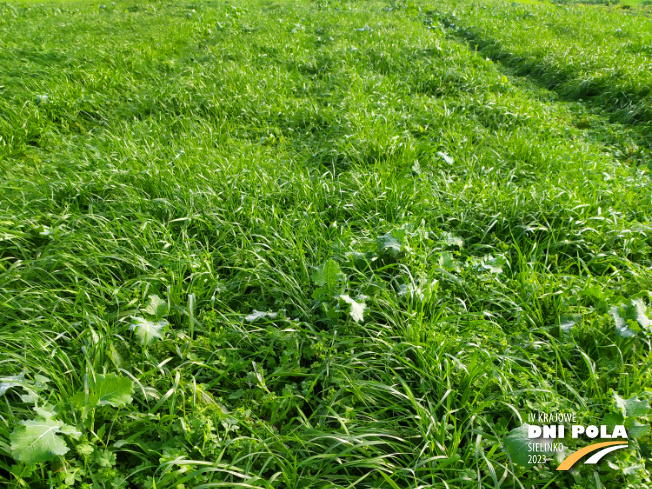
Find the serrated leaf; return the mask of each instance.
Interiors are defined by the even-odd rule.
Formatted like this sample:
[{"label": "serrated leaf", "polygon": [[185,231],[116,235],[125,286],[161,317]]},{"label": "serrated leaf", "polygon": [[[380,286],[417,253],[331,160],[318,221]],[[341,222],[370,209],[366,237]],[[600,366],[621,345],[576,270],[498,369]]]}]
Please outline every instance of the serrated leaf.
[{"label": "serrated leaf", "polygon": [[652,325],[652,321],[647,317],[647,307],[641,299],[631,299],[628,304],[621,308],[624,310],[624,318],[636,321],[642,329],[648,329]]},{"label": "serrated leaf", "polygon": [[34,392],[29,392],[29,393],[21,395],[20,394],[20,398],[24,403],[29,404],[37,404],[38,399],[39,399],[38,395]]},{"label": "serrated leaf", "polygon": [[589,286],[579,291],[579,295],[585,297],[589,297],[601,301],[607,300],[609,297],[608,293],[603,292],[600,286],[595,285],[593,286]]},{"label": "serrated leaf", "polygon": [[78,433],[71,427],[50,418],[41,418],[43,419],[23,421],[20,426],[13,431],[10,436],[12,455],[17,461],[30,465],[46,462],[57,456],[65,455],[69,450],[65,442],[57,433]]},{"label": "serrated leaf", "polygon": [[[639,464],[633,464],[622,467],[622,472],[624,476],[633,476],[639,472],[645,470],[645,465],[641,463],[637,463]],[[638,486],[641,487],[645,487],[643,486]],[[635,487],[637,486],[633,486],[631,487]]]},{"label": "serrated leaf", "polygon": [[444,232],[442,236],[441,241],[444,243],[449,246],[456,246],[460,248],[464,247],[463,246],[463,242],[462,238],[459,237],[448,232]]},{"label": "serrated leaf", "polygon": [[338,297],[342,300],[348,305],[348,313],[354,321],[358,322],[362,322],[364,318],[364,312],[366,308],[366,304],[363,302],[358,302],[346,294],[343,294]]},{"label": "serrated leaf", "polygon": [[488,270],[492,273],[499,274],[503,272],[503,268],[507,263],[506,257],[500,256],[494,257],[491,255],[486,255],[481,262],[482,267]]},{"label": "serrated leaf", "polygon": [[157,295],[149,295],[148,297],[150,302],[149,302],[148,306],[143,309],[143,313],[144,312],[149,315],[154,316],[158,319],[167,314],[168,310],[168,305],[166,301],[162,299]]},{"label": "serrated leaf", "polygon": [[104,467],[111,467],[115,465],[117,460],[116,454],[108,450],[103,450],[97,449],[93,455],[93,459],[99,466]]},{"label": "serrated leaf", "polygon": [[646,307],[641,299],[633,299],[621,306],[620,311],[621,315],[628,323],[633,324],[634,328],[638,331],[642,329],[648,329],[652,325],[652,321],[646,316]]},{"label": "serrated leaf", "polygon": [[37,414],[46,419],[51,419],[57,416],[56,415],[55,407],[49,404],[45,404],[42,406],[38,407],[34,407],[34,410]]},{"label": "serrated leaf", "polygon": [[651,409],[650,408],[649,400],[645,399],[643,400],[639,400],[637,394],[627,399],[623,399],[614,392],[613,395],[616,405],[624,417],[628,418],[629,417],[643,416],[649,413]]},{"label": "serrated leaf", "polygon": [[44,390],[47,386],[48,379],[40,375],[36,375],[34,381],[29,380],[24,378],[24,374],[19,374],[19,375],[4,377],[0,377],[0,396],[10,389],[18,386],[28,393],[20,395],[21,400],[26,403],[32,403],[36,404],[39,398],[38,392]]},{"label": "serrated leaf", "polygon": [[155,322],[138,317],[134,317],[130,326],[131,330],[135,331],[136,336],[141,344],[146,346],[152,343],[156,339],[161,337],[161,332],[168,323],[164,320],[157,321]]}]

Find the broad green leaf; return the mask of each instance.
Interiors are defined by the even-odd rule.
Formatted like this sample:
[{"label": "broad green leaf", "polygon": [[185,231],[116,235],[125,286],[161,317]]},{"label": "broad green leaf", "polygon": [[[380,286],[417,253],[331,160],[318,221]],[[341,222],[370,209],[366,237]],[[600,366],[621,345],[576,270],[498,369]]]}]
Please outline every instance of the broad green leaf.
[{"label": "broad green leaf", "polygon": [[400,284],[398,292],[398,296],[411,300],[416,300],[422,303],[425,299],[425,295],[423,290],[419,287],[413,284]]},{"label": "broad green leaf", "polygon": [[340,313],[339,307],[334,306],[329,302],[321,302],[321,308],[327,318],[333,321],[339,319]]},{"label": "broad green leaf", "polygon": [[580,290],[579,293],[580,296],[592,298],[599,301],[604,301],[608,299],[609,295],[603,292],[600,286],[595,285],[593,286],[588,286],[585,288]]},{"label": "broad green leaf", "polygon": [[618,337],[633,337],[638,331],[651,329],[652,321],[647,316],[647,308],[641,299],[632,299],[618,307],[614,306],[609,311],[613,318],[616,326],[616,332]]},{"label": "broad green leaf", "polygon": [[46,388],[48,383],[52,381],[49,378],[39,374],[34,375],[34,385],[36,389],[42,389]]},{"label": "broad green leaf", "polygon": [[34,411],[39,415],[44,418],[50,419],[56,417],[56,414],[55,407],[49,404],[44,404],[43,406],[39,407],[34,407]]},{"label": "broad green leaf", "polygon": [[91,411],[97,407],[109,405],[115,407],[120,407],[132,402],[133,385],[133,381],[125,377],[120,377],[113,373],[105,375],[99,374],[95,374],[95,384],[90,387],[87,397],[84,391],[78,392],[72,399],[73,404],[82,410],[82,418],[86,418]]},{"label": "broad green leaf", "polygon": [[350,297],[349,295],[343,294],[338,297],[348,305],[348,313],[354,321],[358,322],[362,322],[366,306],[364,302],[358,302]]},{"label": "broad green leaf", "polygon": [[13,431],[10,436],[12,455],[17,461],[30,465],[46,462],[57,456],[66,454],[69,450],[64,440],[57,433],[62,433],[77,437],[81,434],[72,427],[49,417],[43,417],[42,419],[23,421],[20,426]]},{"label": "broad green leaf", "polygon": [[354,251],[346,252],[346,257],[353,262],[354,265],[359,268],[366,268],[369,264],[375,260],[375,256],[372,252],[362,253]]},{"label": "broad green leaf", "polygon": [[[646,469],[645,465],[642,463],[640,463],[636,464],[629,464],[626,466],[622,467],[622,471],[623,475],[627,477],[630,476],[636,476],[634,475],[638,473],[636,472],[642,471]],[[633,487],[637,487],[634,485],[630,486]],[[637,486],[640,487],[645,487],[643,486]]]},{"label": "broad green leaf", "polygon": [[334,259],[330,259],[318,267],[311,277],[313,281],[316,285],[321,287],[324,286],[331,288],[335,287],[336,283],[343,280],[344,276],[341,272],[340,266]]},{"label": "broad green leaf", "polygon": [[503,440],[503,442],[508,452],[513,463],[523,467],[530,467],[533,465],[528,463],[528,457],[529,453],[526,446],[531,442],[528,436],[528,425],[524,424],[523,425],[512,430]]},{"label": "broad green leaf", "polygon": [[47,226],[43,225],[40,225],[33,228],[33,232],[34,232],[43,237],[48,237],[52,235],[53,233],[51,228]]},{"label": "broad green leaf", "polygon": [[19,374],[19,375],[4,377],[0,377],[0,397],[8,390],[13,387],[23,387],[24,378],[24,374]]},{"label": "broad green leaf", "polygon": [[601,287],[597,285],[589,286],[585,288],[578,291],[578,295],[583,298],[587,299],[587,302],[592,303],[594,308],[595,308],[596,312],[601,313],[607,312],[609,309],[609,301],[612,294],[605,292],[603,292]]},{"label": "broad green leaf", "polygon": [[630,417],[643,416],[649,413],[651,409],[650,408],[649,400],[639,400],[637,394],[627,399],[623,399],[614,392],[613,395],[617,408],[621,411],[622,415],[627,418]]},{"label": "broad green leaf", "polygon": [[130,330],[134,330],[139,342],[144,345],[149,345],[157,338],[161,338],[161,332],[168,323],[164,320],[154,321],[147,320],[139,317],[134,317],[130,326]]},{"label": "broad green leaf", "polygon": [[316,268],[316,270],[311,277],[314,283],[320,287],[312,293],[313,298],[320,301],[331,300],[337,293],[346,276],[341,272],[339,263],[330,258],[328,261]]},{"label": "broad green leaf", "polygon": [[80,431],[73,427],[68,425],[63,425],[60,431],[63,434],[71,436],[74,438],[78,438],[82,434]]},{"label": "broad green leaf", "polygon": [[638,423],[634,418],[628,418],[625,423],[625,426],[628,436],[635,439],[647,435],[650,431],[650,425]]},{"label": "broad green leaf", "polygon": [[652,321],[647,316],[647,308],[641,299],[631,299],[629,303],[621,307],[621,311],[624,312],[623,319],[636,321],[641,328],[648,329],[652,325]]},{"label": "broad green leaf", "polygon": [[612,432],[616,425],[623,425],[625,420],[624,416],[620,413],[607,413],[600,424],[608,427]]},{"label": "broad green leaf", "polygon": [[37,393],[33,391],[31,391],[26,394],[20,395],[20,398],[24,403],[29,404],[37,404],[39,398]]},{"label": "broad green leaf", "polygon": [[559,324],[560,329],[565,333],[570,331],[575,325],[576,323],[573,319],[567,318],[562,318]]},{"label": "broad green leaf", "polygon": [[554,452],[544,451],[538,452],[529,450],[528,444],[532,443],[545,444],[554,442],[554,440],[541,437],[534,439],[528,438],[528,434],[529,424],[524,424],[512,430],[503,440],[505,446],[513,463],[522,467],[530,468],[534,465],[529,462],[529,455],[541,454],[552,455]]},{"label": "broad green leaf", "polygon": [[133,381],[125,377],[120,377],[113,373],[105,375],[96,374],[96,382],[93,391],[94,397],[98,406],[102,406],[109,405],[115,407],[123,406],[132,402],[133,385]]},{"label": "broad green leaf", "polygon": [[448,252],[441,252],[440,256],[438,261],[441,268],[445,270],[454,271],[459,271],[459,267],[456,260],[453,257],[452,253]]},{"label": "broad green leaf", "polygon": [[18,375],[5,377],[0,377],[0,396],[1,396],[10,389],[18,386],[28,393],[20,395],[21,400],[26,403],[32,403],[36,404],[39,398],[39,392],[47,388],[47,383],[51,380],[41,375],[35,375],[34,381],[25,378],[23,373]]},{"label": "broad green leaf", "polygon": [[636,331],[630,328],[626,320],[621,317],[618,306],[613,306],[609,311],[611,315],[614,320],[616,328],[616,335],[619,337],[627,338],[635,336]]},{"label": "broad green leaf", "polygon": [[581,322],[582,318],[580,315],[572,315],[568,316],[561,316],[557,325],[563,333],[569,333],[575,326],[579,322]]},{"label": "broad green leaf", "polygon": [[403,246],[402,241],[399,236],[396,236],[394,232],[377,237],[376,239],[377,249],[380,254],[389,254],[394,257],[398,257],[402,252],[404,247]]},{"label": "broad green leaf", "polygon": [[158,319],[167,314],[168,310],[168,305],[166,301],[162,299],[157,295],[150,295],[148,296],[150,303],[142,310],[147,314],[155,317]]}]

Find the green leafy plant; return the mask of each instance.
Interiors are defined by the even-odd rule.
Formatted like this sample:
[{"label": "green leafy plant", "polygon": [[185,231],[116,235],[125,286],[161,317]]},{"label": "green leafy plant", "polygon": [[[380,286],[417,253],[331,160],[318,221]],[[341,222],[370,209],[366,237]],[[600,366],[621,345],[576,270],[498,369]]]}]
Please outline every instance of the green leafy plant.
[{"label": "green leafy plant", "polygon": [[73,427],[54,419],[56,415],[49,405],[34,409],[39,416],[35,419],[21,422],[19,427],[14,430],[10,436],[12,455],[14,459],[28,465],[47,462],[58,456],[64,456],[69,450],[64,440],[60,435],[66,435],[76,439],[82,434]]},{"label": "green leafy plant", "polygon": [[325,317],[330,322],[336,321],[343,312],[356,322],[363,322],[366,305],[364,301],[367,298],[359,293],[354,299],[344,292],[347,290],[347,278],[342,272],[339,263],[332,259],[329,260],[318,266],[312,276],[313,283],[317,286],[312,295]]},{"label": "green leafy plant", "polygon": [[616,334],[621,337],[626,338],[632,337],[638,334],[646,335],[650,333],[650,329],[652,322],[647,315],[647,308],[642,299],[632,299],[619,306],[614,306],[610,309],[610,313],[616,325]]},{"label": "green leafy plant", "polygon": [[81,391],[71,398],[70,406],[72,413],[65,407],[56,408],[47,404],[34,407],[34,411],[38,416],[34,419],[22,421],[10,434],[11,452],[14,459],[29,466],[39,463],[49,462],[58,456],[65,456],[70,450],[61,434],[76,440],[84,433],[73,426],[64,423],[60,419],[71,414],[79,415],[81,421],[86,420],[90,416],[90,421],[83,426],[90,431],[94,429],[95,410],[103,406],[121,407],[132,402],[133,381],[113,374],[94,374],[94,379],[90,384],[88,391]]},{"label": "green leafy plant", "polygon": [[156,295],[149,295],[149,304],[141,311],[153,319],[145,319],[141,317],[133,317],[129,328],[134,331],[139,342],[144,346],[148,346],[156,340],[162,337],[162,332],[169,323],[163,318],[168,312],[168,303],[160,298]]}]

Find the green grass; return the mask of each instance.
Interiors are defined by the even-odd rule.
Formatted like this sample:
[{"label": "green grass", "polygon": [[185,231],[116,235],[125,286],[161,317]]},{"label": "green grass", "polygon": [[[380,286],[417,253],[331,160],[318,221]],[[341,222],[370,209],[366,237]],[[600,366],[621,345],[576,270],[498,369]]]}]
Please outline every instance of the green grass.
[{"label": "green grass", "polygon": [[652,24],[649,6],[642,9],[629,9],[624,6],[608,8],[581,4],[557,4],[530,2],[523,3],[493,0],[483,5],[472,2],[434,2],[434,15],[442,20],[444,24],[468,40],[485,54],[514,68],[517,75],[527,75],[568,99],[588,99],[611,114],[614,121],[646,124],[649,135],[652,118],[652,63],[650,59],[652,47]]},{"label": "green grass", "polygon": [[[447,9],[412,3],[248,1],[149,2],[132,0],[105,4],[82,2],[0,4],[0,324],[0,377],[17,376],[0,399],[0,482],[11,487],[88,487],[115,488],[221,487],[305,488],[650,487],[650,434],[644,434],[602,464],[556,474],[554,462],[527,469],[513,462],[503,440],[533,412],[576,412],[581,423],[596,424],[617,411],[616,397],[652,399],[649,321],[652,189],[644,149],[626,149],[647,130],[624,119],[619,125],[582,102],[566,103],[533,78],[521,79],[435,22]],[[79,433],[58,435],[69,451],[35,464],[16,440],[33,418]],[[615,322],[638,306],[643,312],[618,328]],[[635,114],[646,114],[648,98],[633,99]],[[632,69],[625,55],[608,59],[623,70]],[[649,425],[649,410],[638,421]],[[582,446],[568,439],[569,451]]]}]

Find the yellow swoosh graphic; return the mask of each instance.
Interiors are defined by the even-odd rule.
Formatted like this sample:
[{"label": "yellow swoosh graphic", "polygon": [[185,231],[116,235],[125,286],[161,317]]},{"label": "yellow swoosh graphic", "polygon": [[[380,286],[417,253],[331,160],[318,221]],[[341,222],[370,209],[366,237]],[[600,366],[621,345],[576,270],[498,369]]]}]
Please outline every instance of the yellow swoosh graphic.
[{"label": "yellow swoosh graphic", "polygon": [[557,470],[569,470],[579,459],[588,454],[595,451],[605,447],[616,445],[626,445],[629,443],[622,441],[617,441],[615,442],[605,442],[593,444],[583,448],[573,453],[569,456],[558,466]]}]

